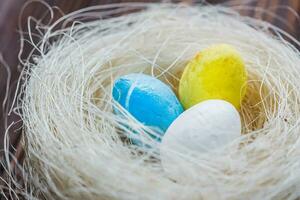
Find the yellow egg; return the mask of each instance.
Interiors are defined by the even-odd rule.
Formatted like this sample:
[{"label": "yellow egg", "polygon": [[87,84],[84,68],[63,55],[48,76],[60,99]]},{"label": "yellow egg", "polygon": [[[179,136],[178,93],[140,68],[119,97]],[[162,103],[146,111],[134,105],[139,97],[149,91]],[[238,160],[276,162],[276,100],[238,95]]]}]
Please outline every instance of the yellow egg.
[{"label": "yellow egg", "polygon": [[240,103],[244,96],[246,91],[247,72],[246,71],[244,61],[235,48],[226,44],[218,44],[210,47],[197,54],[187,65],[180,80],[179,87],[179,97],[181,102],[185,109],[187,109],[196,104],[205,100],[212,99],[221,99],[229,102],[234,105],[237,109],[240,107]]}]

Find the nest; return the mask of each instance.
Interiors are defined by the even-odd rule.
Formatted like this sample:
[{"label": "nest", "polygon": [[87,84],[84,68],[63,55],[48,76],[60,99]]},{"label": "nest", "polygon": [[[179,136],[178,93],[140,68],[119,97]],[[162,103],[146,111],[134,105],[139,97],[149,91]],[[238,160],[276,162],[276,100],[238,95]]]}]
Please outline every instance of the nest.
[{"label": "nest", "polygon": [[[110,199],[235,199],[296,199],[300,194],[300,80],[300,55],[296,48],[286,41],[283,36],[292,38],[281,30],[265,22],[241,16],[230,8],[209,6],[190,6],[167,4],[126,4],[93,7],[66,15],[45,29],[41,42],[34,45],[39,52],[38,56],[32,55],[34,62],[27,62],[23,75],[25,81],[18,102],[22,111],[21,116],[24,123],[24,139],[25,159],[24,174],[27,186],[25,194],[28,199]],[[176,91],[181,74],[186,64],[198,51],[216,43],[226,43],[234,46],[241,54],[245,61],[249,77],[246,95],[240,110],[242,120],[243,134],[229,145],[216,151],[193,157],[186,156],[178,165],[186,176],[185,181],[175,180],[168,176],[161,164],[159,149],[161,143],[148,136],[149,128],[138,122],[125,110],[112,100],[111,94],[113,81],[122,75],[130,73],[144,73],[157,77]],[[81,23],[75,23],[65,29],[56,29],[57,24],[97,15],[102,19]],[[138,146],[123,138],[125,130],[129,135],[136,131],[147,146]],[[115,105],[123,112],[122,118],[113,114],[112,109]]]}]

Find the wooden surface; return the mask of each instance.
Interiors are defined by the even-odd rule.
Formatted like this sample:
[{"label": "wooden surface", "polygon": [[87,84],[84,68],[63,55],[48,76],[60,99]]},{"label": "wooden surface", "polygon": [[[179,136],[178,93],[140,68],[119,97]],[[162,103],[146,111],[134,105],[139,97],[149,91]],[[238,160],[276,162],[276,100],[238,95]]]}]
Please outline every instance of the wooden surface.
[{"label": "wooden surface", "polygon": [[[27,23],[27,17],[32,16],[39,18],[45,14],[46,7],[40,3],[35,2],[27,6],[21,18],[19,20],[20,11],[24,5],[30,1],[24,0],[0,0],[0,82],[0,104],[2,105],[5,98],[8,77],[10,77],[9,83],[11,90],[6,105],[0,107],[0,113],[2,113],[0,120],[0,159],[2,159],[3,147],[3,140],[6,127],[13,121],[17,121],[20,119],[13,113],[7,117],[7,109],[11,104],[21,66],[19,65],[18,54],[20,47],[20,40],[18,30],[18,22],[20,22],[21,27],[25,27]],[[218,4],[225,2],[228,4],[237,5],[247,5],[252,7],[252,9],[242,11],[242,14],[266,20],[288,32],[297,39],[300,40],[300,21],[297,15],[300,15],[300,0],[243,0],[237,1],[215,0],[210,0],[209,3]],[[124,2],[128,2],[129,1],[115,0],[112,1],[106,0],[45,0],[51,7],[55,6],[61,9],[64,14],[84,7],[101,4]],[[21,125],[20,121],[9,130],[11,147],[17,145],[21,134],[18,129]],[[27,56],[31,48],[28,44],[24,48],[23,59]],[[276,17],[269,15],[265,12],[261,12],[261,8],[274,13]],[[195,2],[191,0],[184,0],[185,3],[193,4]],[[10,69],[11,77],[8,74],[5,66]],[[14,148],[9,148],[11,152],[15,153]],[[3,173],[3,169],[0,168],[0,173]],[[138,3],[142,1],[134,1]]]}]

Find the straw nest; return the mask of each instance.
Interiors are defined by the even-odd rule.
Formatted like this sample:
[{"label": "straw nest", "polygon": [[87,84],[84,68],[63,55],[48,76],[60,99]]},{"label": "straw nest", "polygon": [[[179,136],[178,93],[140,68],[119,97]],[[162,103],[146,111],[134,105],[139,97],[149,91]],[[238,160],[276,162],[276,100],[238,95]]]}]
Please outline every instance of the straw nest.
[{"label": "straw nest", "polygon": [[[19,103],[24,124],[25,172],[28,199],[138,199],[296,199],[300,194],[300,52],[283,38],[289,38],[299,45],[297,41],[281,30],[265,22],[241,16],[230,8],[209,6],[190,6],[167,4],[143,4],[135,3],[92,7],[69,14],[41,30],[42,40],[33,46],[39,53],[30,57],[34,62],[27,61],[23,73],[23,83]],[[197,52],[210,45],[225,42],[234,46],[238,49],[245,61],[248,73],[247,92],[240,110],[242,120],[243,134],[229,145],[216,151],[191,157],[185,156],[178,165],[185,174],[184,180],[176,180],[168,175],[161,164],[159,150],[161,144],[147,135],[150,129],[137,121],[111,99],[112,82],[121,75],[136,72],[149,74],[158,78],[170,86],[176,92],[180,76],[186,64]],[[136,146],[124,138],[124,130],[129,134],[137,133],[147,146]],[[112,106],[118,107],[124,116],[120,117],[113,114]],[[58,25],[72,21],[75,22],[67,28],[57,29]],[[78,22],[89,16],[99,19],[88,22]]]}]

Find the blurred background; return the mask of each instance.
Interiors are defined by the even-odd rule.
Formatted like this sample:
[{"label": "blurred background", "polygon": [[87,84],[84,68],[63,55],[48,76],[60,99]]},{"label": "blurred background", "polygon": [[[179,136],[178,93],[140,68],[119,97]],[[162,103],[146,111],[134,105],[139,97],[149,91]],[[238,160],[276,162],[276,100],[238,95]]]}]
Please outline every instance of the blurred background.
[{"label": "blurred background", "polygon": [[[22,55],[18,56],[20,49],[20,34],[21,30],[26,30],[28,17],[32,16],[36,19],[50,20],[49,6],[53,8],[54,12],[53,20],[57,19],[67,13],[90,6],[104,4],[114,3],[133,2],[124,0],[42,0],[35,1],[23,0],[0,0],[0,106],[0,161],[3,165],[4,139],[6,129],[9,136],[9,150],[21,161],[22,153],[19,143],[21,136],[21,129],[22,123],[16,114],[10,111],[16,90],[18,80],[22,67],[19,59],[26,59],[32,49],[31,45],[27,43],[22,47],[23,49]],[[243,15],[250,16],[259,19],[265,20],[277,26],[287,32],[300,42],[300,0],[239,0],[235,1],[223,0],[206,0],[205,4],[221,4],[231,6],[238,8],[245,7],[239,11]],[[205,1],[182,0],[175,3],[182,2],[188,4],[197,4]],[[5,176],[4,168],[0,166],[0,176]],[[161,2],[156,0],[154,1],[133,1],[136,2]],[[167,3],[172,1],[163,1]],[[1,178],[0,180],[0,188],[1,186]],[[35,26],[34,23],[30,25]]]}]

